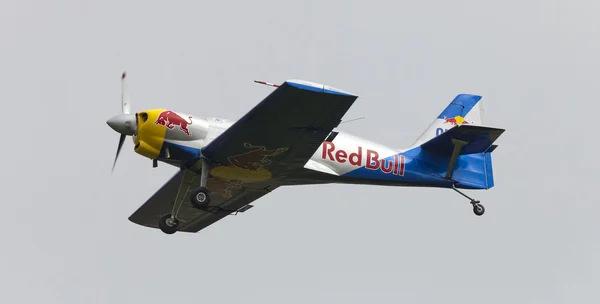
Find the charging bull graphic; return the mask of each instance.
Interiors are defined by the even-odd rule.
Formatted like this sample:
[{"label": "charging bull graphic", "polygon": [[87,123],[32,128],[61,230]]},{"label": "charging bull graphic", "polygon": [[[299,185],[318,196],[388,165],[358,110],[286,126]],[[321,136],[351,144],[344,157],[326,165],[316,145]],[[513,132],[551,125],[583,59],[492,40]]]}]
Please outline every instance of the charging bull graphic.
[{"label": "charging bull graphic", "polygon": [[448,118],[444,116],[444,124],[458,125],[463,124],[470,124],[461,116],[457,116],[449,118]]},{"label": "charging bull graphic", "polygon": [[231,198],[233,195],[233,191],[242,189],[242,181],[228,181],[220,179],[208,184],[211,190],[211,194],[221,195],[223,198]]},{"label": "charging bull graphic", "polygon": [[179,126],[179,129],[189,136],[191,136],[191,132],[189,131],[188,126],[192,124],[192,116],[187,117],[191,120],[189,122],[179,115],[174,112],[170,111],[164,111],[159,114],[155,123],[156,124],[165,126],[169,129],[173,129],[175,126]]},{"label": "charging bull graphic", "polygon": [[237,155],[228,157],[228,159],[232,165],[236,166],[236,167],[252,171],[257,171],[271,163],[271,160],[267,159],[267,157],[275,156],[288,150],[288,148],[280,148],[268,150],[263,146],[255,146],[248,143],[244,143],[245,148],[251,148],[254,150]]}]

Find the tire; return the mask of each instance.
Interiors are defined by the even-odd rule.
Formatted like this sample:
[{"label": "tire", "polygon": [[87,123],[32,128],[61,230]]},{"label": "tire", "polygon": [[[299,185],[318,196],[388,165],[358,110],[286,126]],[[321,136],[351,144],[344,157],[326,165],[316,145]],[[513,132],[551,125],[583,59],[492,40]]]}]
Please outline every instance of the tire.
[{"label": "tire", "polygon": [[210,193],[207,188],[203,187],[200,187],[191,192],[190,197],[190,201],[195,208],[202,209],[206,208],[209,205],[210,201]]},{"label": "tire", "polygon": [[167,214],[160,219],[159,223],[159,227],[163,233],[168,234],[172,234],[176,232],[178,230],[179,226],[179,220],[175,219],[171,219],[171,214]]},{"label": "tire", "polygon": [[479,204],[474,204],[473,207],[473,213],[474,211],[475,215],[480,216],[484,214],[485,213],[485,209],[483,205]]}]

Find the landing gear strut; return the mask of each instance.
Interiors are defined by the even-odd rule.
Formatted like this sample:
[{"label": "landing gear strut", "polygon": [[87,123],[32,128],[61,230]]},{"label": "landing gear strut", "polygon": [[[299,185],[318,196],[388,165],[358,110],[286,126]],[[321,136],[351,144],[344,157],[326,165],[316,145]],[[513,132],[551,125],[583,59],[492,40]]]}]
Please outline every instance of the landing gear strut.
[{"label": "landing gear strut", "polygon": [[[158,224],[161,231],[167,234],[173,234],[179,229],[180,223],[177,217],[180,208],[191,185],[197,176],[193,167],[188,169],[182,169],[184,171],[171,213],[164,216],[160,219]],[[200,178],[201,178],[200,187],[192,191],[189,197],[190,201],[194,207],[204,211],[210,202],[210,193],[206,187],[207,182],[210,169],[210,165],[206,159],[202,158],[201,161],[202,166]]]},{"label": "landing gear strut", "polygon": [[200,187],[192,191],[189,197],[190,201],[194,207],[203,210],[209,205],[210,201],[210,192],[206,187],[208,179],[208,176],[210,169],[207,159],[201,158],[202,164],[201,174]]},{"label": "landing gear strut", "polygon": [[485,209],[483,205],[481,205],[480,201],[474,199],[468,196],[457,189],[454,186],[451,188],[463,196],[469,199],[473,207],[473,213],[474,211],[475,215],[480,216],[484,214],[485,213]]}]

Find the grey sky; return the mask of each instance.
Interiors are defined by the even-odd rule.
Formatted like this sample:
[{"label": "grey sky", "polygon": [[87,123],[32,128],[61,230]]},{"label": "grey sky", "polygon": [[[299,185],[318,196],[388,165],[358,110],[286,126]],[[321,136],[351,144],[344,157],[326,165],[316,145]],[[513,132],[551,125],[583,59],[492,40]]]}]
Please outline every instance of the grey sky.
[{"label": "grey sky", "polygon": [[[4,143],[2,147],[3,217],[0,257],[0,296],[10,303],[162,303],[166,302],[250,303],[597,303],[600,265],[597,183],[597,134],[600,8],[599,1],[302,1],[175,2],[155,1],[7,1],[0,3],[0,97],[3,107]],[[493,156],[496,187],[488,191],[469,191],[487,207],[484,217],[475,217],[467,200],[449,190],[336,185],[282,188],[262,198],[247,214],[222,220],[201,233],[168,235],[130,223],[127,218],[177,170],[163,165],[153,170],[151,162],[134,153],[129,137],[112,177],[110,171],[119,136],[104,121],[120,112],[120,73],[127,69],[134,111],[162,106],[188,113],[237,119],[273,90],[253,83],[254,78],[277,83],[292,78],[321,82],[360,95],[345,119],[364,116],[368,119],[342,125],[342,130],[398,148],[409,146],[457,93],[483,94],[486,124],[506,129]]]}]

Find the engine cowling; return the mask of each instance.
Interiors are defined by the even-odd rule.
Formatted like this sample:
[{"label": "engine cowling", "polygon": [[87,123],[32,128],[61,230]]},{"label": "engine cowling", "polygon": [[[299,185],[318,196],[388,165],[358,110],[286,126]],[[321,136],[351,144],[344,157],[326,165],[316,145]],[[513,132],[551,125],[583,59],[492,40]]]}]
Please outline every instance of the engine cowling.
[{"label": "engine cowling", "polygon": [[136,114],[138,132],[134,138],[135,152],[148,158],[155,159],[160,156],[165,140],[184,141],[192,141],[204,139],[208,132],[208,122],[203,119],[195,119],[191,116],[165,109],[153,109],[151,110],[141,111]]},{"label": "engine cowling", "polygon": [[166,132],[166,128],[154,123],[163,109],[155,109],[151,110],[141,111],[136,113],[137,129],[137,133],[133,138],[135,146],[134,151],[141,155],[151,159],[155,159],[159,156],[164,140]]}]

